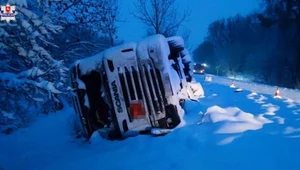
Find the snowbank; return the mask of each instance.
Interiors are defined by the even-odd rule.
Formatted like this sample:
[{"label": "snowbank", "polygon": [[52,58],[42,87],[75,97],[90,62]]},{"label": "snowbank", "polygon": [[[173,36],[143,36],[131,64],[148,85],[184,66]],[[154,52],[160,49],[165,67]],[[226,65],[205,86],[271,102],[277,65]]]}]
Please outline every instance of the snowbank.
[{"label": "snowbank", "polygon": [[234,107],[222,108],[218,106],[213,106],[208,108],[206,113],[205,114],[204,121],[202,122],[209,122],[216,123],[221,122],[220,128],[214,133],[221,134],[242,133],[249,130],[257,130],[262,128],[264,124],[270,123],[274,122],[264,117],[263,114],[257,115],[259,116],[254,116],[253,114],[244,112],[238,108]]},{"label": "snowbank", "polygon": [[[164,136],[158,137],[147,135],[141,135],[120,141],[110,141],[104,140],[95,132],[90,142],[85,142],[81,139],[75,139],[69,117],[74,111],[69,108],[51,115],[44,115],[35,123],[27,128],[19,130],[8,136],[0,135],[0,169],[11,170],[43,170],[66,169],[76,170],[89,169],[126,169],[141,169],[145,170],[162,169],[172,169],[176,170],[189,169],[198,169],[213,170],[226,169],[239,170],[294,169],[300,167],[299,157],[300,149],[300,105],[296,103],[294,107],[287,107],[289,103],[284,100],[261,96],[258,92],[254,95],[246,89],[242,92],[236,93],[230,87],[230,81],[226,86],[213,82],[201,84],[206,91],[206,97],[199,102],[188,101],[184,106],[186,112],[185,117],[187,125]],[[280,106],[275,116],[264,114],[269,109],[262,104],[276,105]],[[202,111],[206,113],[204,117],[205,122],[200,125],[197,124],[202,115],[197,114]],[[293,95],[300,95],[295,90]],[[254,101],[263,98],[259,103]],[[274,119],[274,123],[269,122]]]}]

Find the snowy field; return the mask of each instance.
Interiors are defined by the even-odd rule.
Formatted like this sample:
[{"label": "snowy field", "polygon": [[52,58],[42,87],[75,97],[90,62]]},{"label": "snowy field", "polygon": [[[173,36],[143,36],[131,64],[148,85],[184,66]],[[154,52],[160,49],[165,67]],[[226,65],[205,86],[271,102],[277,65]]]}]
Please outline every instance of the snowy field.
[{"label": "snowy field", "polygon": [[121,141],[106,141],[95,135],[89,144],[73,137],[70,120],[73,110],[69,108],[55,114],[42,117],[27,129],[21,129],[8,136],[0,135],[0,170],[93,170],[97,169],[106,170],[124,169],[163,170],[169,169],[184,170],[190,169],[213,170],[227,169],[232,170],[300,170],[300,92],[286,89],[280,89],[282,99],[273,98],[276,88],[274,87],[243,82],[236,82],[235,86],[245,89],[240,92],[235,92],[236,88],[230,88],[231,80],[218,77],[212,77],[212,82],[204,82],[204,76],[196,76],[197,80],[201,82],[206,94],[199,102],[186,102],[185,107],[186,113],[185,118],[187,125],[161,137],[155,137],[147,135],[142,135]]}]

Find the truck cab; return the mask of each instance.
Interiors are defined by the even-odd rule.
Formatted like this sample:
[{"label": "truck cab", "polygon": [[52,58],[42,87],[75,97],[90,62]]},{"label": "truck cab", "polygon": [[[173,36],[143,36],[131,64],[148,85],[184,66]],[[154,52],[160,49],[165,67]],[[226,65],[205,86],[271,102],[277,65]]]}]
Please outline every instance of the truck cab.
[{"label": "truck cab", "polygon": [[[124,138],[138,134],[147,133],[153,128],[173,129],[181,123],[184,112],[181,106],[182,99],[179,94],[184,92],[186,82],[190,80],[191,75],[186,70],[180,58],[185,57],[182,52],[184,51],[183,44],[174,46],[174,38],[168,39],[161,35],[155,35],[146,38],[138,42],[127,43],[114,47],[108,49],[94,56],[77,61],[71,65],[69,79],[69,83],[73,90],[72,102],[80,125],[78,132],[81,136],[88,138],[97,130],[104,137],[110,139]],[[174,80],[174,73],[176,78]]]}]

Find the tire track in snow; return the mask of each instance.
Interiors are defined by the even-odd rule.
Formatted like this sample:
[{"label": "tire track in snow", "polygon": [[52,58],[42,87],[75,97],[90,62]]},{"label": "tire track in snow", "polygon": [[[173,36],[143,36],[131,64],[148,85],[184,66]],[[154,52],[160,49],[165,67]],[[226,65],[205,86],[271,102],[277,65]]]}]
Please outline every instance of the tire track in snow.
[{"label": "tire track in snow", "polygon": [[[212,120],[202,120],[200,124],[207,122],[213,123],[213,128],[221,128],[219,129],[215,129],[214,133],[219,135],[216,145],[225,145],[229,144],[233,142],[237,139],[243,137],[244,132],[249,131],[255,131],[261,129],[263,129],[262,133],[266,133],[270,135],[279,135],[283,137],[295,138],[300,137],[300,104],[293,100],[296,96],[297,99],[297,91],[294,91],[294,96],[291,96],[291,98],[273,98],[273,92],[275,87],[264,89],[269,93],[262,93],[260,88],[255,89],[254,90],[252,86],[249,90],[246,86],[241,85],[240,83],[236,83],[237,87],[241,87],[246,89],[239,93],[242,98],[231,96],[226,96],[232,100],[220,101],[218,100],[213,103],[215,104],[220,103],[221,108],[227,110],[229,106],[235,106],[240,109],[244,108],[246,112],[247,111],[253,112],[249,114],[254,116],[257,115],[262,117],[268,119],[270,124],[265,127],[261,124],[258,128],[256,125],[258,124],[251,124],[250,119],[246,121],[244,120],[234,121],[236,115],[229,118],[223,122],[214,123]],[[218,84],[222,86],[214,89],[214,93],[208,90],[207,94],[215,94],[210,96],[208,96],[207,99],[216,97],[224,100],[223,95],[231,94],[235,95],[237,93],[228,93],[226,87],[230,92],[230,85],[231,81],[224,87],[223,87],[226,83],[219,82],[219,79],[214,79],[210,83],[209,89],[213,87],[212,85],[216,86]],[[226,112],[225,115],[217,109],[213,111],[218,115],[217,117],[219,118],[226,115],[228,116],[231,115],[232,111]],[[287,132],[286,128],[290,129],[294,129],[294,131]],[[201,82],[204,86],[204,89],[206,85],[206,82]],[[210,117],[215,115],[211,114],[204,117]],[[247,99],[253,102],[247,103]],[[289,94],[282,93],[288,95],[293,95],[293,93]],[[294,119],[298,114],[299,117]],[[251,82],[247,84],[251,86]],[[297,125],[296,121],[299,122]]]},{"label": "tire track in snow", "polygon": [[[251,82],[242,81],[238,80],[234,80],[235,82],[235,86],[238,87],[251,91],[254,91],[261,94],[272,95],[274,95],[274,93],[277,87],[264,84],[262,84]],[[295,100],[300,107],[300,90],[291,89],[280,87],[279,87],[281,94],[284,97],[289,96],[294,102]],[[232,79],[226,77],[222,77],[213,75],[208,75],[212,77],[212,82],[217,82],[218,84],[227,85],[229,86],[231,84],[232,80]],[[196,79],[201,80],[203,79],[203,76],[199,75],[194,75]]]},{"label": "tire track in snow", "polygon": [[[248,99],[252,100],[256,103],[261,104],[262,108],[266,109],[267,112],[263,114],[265,115],[272,116],[271,120],[272,119],[276,119],[277,123],[281,125],[285,124],[285,120],[288,119],[295,125],[300,126],[300,109],[299,104],[293,100],[289,98],[278,98],[280,102],[284,105],[286,105],[286,110],[281,111],[284,114],[288,113],[293,115],[287,115],[287,117],[293,116],[291,118],[284,118],[275,114],[280,111],[280,106],[272,104],[271,102],[265,102],[268,98],[260,94],[258,94],[253,92],[247,95],[247,96]],[[283,130],[282,134],[286,137],[291,138],[300,138],[300,127],[299,128],[292,126],[288,126],[283,129]],[[299,118],[295,118],[298,117],[299,115]]]},{"label": "tire track in snow", "polygon": [[[280,106],[272,104],[273,103],[267,103],[268,98],[263,95],[252,92],[253,93],[248,94],[247,97],[248,99],[253,100],[255,101],[253,102],[260,104],[262,108],[266,110],[266,113],[265,111],[264,115],[275,116],[277,111],[279,111],[280,107]],[[282,117],[280,117],[280,116],[276,116],[277,119]],[[282,121],[283,120],[279,121],[282,122]]]}]

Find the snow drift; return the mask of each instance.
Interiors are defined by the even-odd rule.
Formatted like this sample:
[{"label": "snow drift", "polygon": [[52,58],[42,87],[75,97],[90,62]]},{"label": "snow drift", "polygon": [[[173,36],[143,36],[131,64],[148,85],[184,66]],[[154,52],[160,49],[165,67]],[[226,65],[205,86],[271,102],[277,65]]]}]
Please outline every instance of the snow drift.
[{"label": "snow drift", "polygon": [[203,122],[220,123],[220,124],[219,128],[215,131],[215,133],[220,134],[242,133],[249,130],[257,130],[262,128],[264,124],[271,123],[272,123],[272,121],[264,117],[263,114],[259,114],[258,116],[254,116],[253,114],[245,112],[236,107],[220,108],[222,107],[217,106],[213,106],[209,108],[208,108],[206,113],[205,114]]}]

